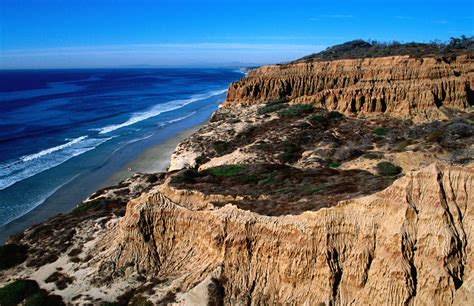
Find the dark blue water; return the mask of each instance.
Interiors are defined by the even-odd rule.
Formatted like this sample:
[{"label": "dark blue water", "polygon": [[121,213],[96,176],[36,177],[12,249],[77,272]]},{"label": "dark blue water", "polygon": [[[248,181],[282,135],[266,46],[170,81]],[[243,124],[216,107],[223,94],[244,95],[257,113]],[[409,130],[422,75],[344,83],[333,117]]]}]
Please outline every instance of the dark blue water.
[{"label": "dark blue water", "polygon": [[0,225],[4,225],[28,212],[39,205],[59,188],[88,170],[99,167],[113,157],[119,148],[151,138],[159,132],[161,141],[177,126],[184,128],[197,123],[212,112],[225,97],[225,91],[229,83],[242,77],[242,73],[228,69],[121,69],[117,70],[98,70],[0,71]]}]

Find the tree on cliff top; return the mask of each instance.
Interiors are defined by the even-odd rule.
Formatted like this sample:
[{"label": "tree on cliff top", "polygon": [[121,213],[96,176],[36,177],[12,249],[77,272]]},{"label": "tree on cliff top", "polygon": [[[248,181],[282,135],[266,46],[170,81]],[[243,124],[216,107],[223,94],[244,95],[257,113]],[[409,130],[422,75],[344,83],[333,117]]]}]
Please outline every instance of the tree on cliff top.
[{"label": "tree on cliff top", "polygon": [[427,56],[444,57],[456,56],[462,54],[474,54],[474,36],[468,38],[463,35],[459,38],[451,38],[448,43],[443,43],[438,41],[434,41],[429,43],[415,43],[417,42],[401,43],[396,41],[390,42],[367,41],[359,39],[330,47],[323,51],[300,58],[294,62],[300,62],[321,61],[347,59],[368,58],[389,56],[404,55],[408,55],[412,57],[423,57]]}]

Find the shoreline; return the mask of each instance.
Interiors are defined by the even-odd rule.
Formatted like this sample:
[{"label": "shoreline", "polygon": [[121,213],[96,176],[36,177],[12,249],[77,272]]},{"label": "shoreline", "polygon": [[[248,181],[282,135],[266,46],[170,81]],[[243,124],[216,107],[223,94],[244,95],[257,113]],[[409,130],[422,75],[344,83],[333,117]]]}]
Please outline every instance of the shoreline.
[{"label": "shoreline", "polygon": [[[5,225],[0,227],[0,245],[5,244],[8,239],[13,235],[24,232],[27,228],[45,221],[59,214],[66,214],[72,211],[77,205],[88,197],[95,191],[105,187],[116,185],[121,181],[132,176],[137,172],[146,173],[153,173],[165,171],[169,164],[171,155],[179,143],[191,135],[208,122],[206,120],[191,127],[184,128],[165,140],[148,148],[143,151],[135,158],[125,163],[125,165],[114,171],[108,174],[106,179],[99,182],[93,182],[88,187],[85,181],[90,174],[82,174],[60,187],[41,204],[22,216]],[[91,193],[85,190],[93,190]],[[127,170],[132,167],[132,171]],[[83,194],[87,194],[84,198]]]}]

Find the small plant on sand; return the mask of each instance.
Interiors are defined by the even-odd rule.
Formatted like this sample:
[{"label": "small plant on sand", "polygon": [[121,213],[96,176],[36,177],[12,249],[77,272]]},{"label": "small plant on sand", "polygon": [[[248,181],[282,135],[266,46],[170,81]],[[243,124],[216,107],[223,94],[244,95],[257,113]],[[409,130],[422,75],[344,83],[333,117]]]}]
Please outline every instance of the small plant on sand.
[{"label": "small plant on sand", "polygon": [[290,163],[294,162],[298,160],[300,156],[300,148],[296,145],[288,141],[283,141],[282,146],[283,152],[279,155],[279,159],[283,162],[286,163]]},{"label": "small plant on sand", "polygon": [[389,162],[380,162],[376,167],[377,173],[382,176],[394,176],[399,174],[402,172],[402,168],[393,164]]},{"label": "small plant on sand", "polygon": [[257,112],[258,115],[262,115],[278,111],[283,109],[287,107],[287,104],[283,103],[275,103],[273,104],[268,104],[258,109]]},{"label": "small plant on sand", "polygon": [[332,111],[328,113],[328,118],[331,119],[339,119],[343,117],[343,116],[344,115],[339,112],[336,111]]},{"label": "small plant on sand", "polygon": [[23,301],[26,298],[34,294],[40,290],[38,285],[35,281],[31,280],[17,280],[8,284],[2,288],[0,288],[0,305],[16,305]]},{"label": "small plant on sand", "polygon": [[383,136],[387,135],[390,131],[390,128],[381,127],[377,127],[379,128],[374,129],[373,133],[379,136]]},{"label": "small plant on sand", "polygon": [[327,119],[323,116],[321,115],[314,115],[309,118],[309,121],[313,124],[323,125],[327,123]]},{"label": "small plant on sand", "polygon": [[374,160],[377,159],[381,159],[383,156],[383,154],[379,153],[371,152],[367,152],[369,153],[365,153],[362,157],[366,159]]},{"label": "small plant on sand", "polygon": [[28,256],[27,253],[27,247],[22,245],[12,244],[6,244],[0,247],[0,270],[10,268],[19,264],[25,261]]},{"label": "small plant on sand", "polygon": [[332,168],[339,168],[341,165],[341,163],[335,162],[331,162],[330,164],[329,162],[329,167]]},{"label": "small plant on sand", "polygon": [[220,166],[208,169],[207,172],[213,176],[222,177],[230,177],[242,173],[245,168],[243,165],[222,165],[224,166]]},{"label": "small plant on sand", "polygon": [[229,143],[222,141],[216,141],[212,144],[213,148],[218,155],[222,155],[226,153],[229,147]]},{"label": "small plant on sand", "polygon": [[312,105],[306,104],[298,104],[290,106],[286,109],[279,111],[279,115],[285,117],[295,117],[304,114],[312,113],[314,111],[314,107]]}]

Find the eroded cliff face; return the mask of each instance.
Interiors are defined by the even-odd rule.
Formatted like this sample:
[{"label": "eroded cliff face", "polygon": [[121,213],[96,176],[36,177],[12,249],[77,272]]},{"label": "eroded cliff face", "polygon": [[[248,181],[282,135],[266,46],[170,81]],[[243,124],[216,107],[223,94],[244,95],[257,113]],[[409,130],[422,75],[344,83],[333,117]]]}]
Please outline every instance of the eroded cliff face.
[{"label": "eroded cliff face", "polygon": [[463,55],[453,59],[427,58],[416,59],[405,56],[320,62],[265,66],[251,71],[247,77],[232,84],[229,88],[226,106],[238,104],[245,105],[275,101],[289,101],[309,103],[348,114],[378,114],[385,113],[401,118],[412,118],[418,121],[447,118],[440,108],[466,109],[474,104],[474,61],[470,55]]},{"label": "eroded cliff face", "polygon": [[406,176],[387,189],[371,196],[342,202],[335,207],[295,216],[269,217],[242,210],[230,205],[216,209],[194,210],[185,203],[173,202],[156,190],[129,203],[125,217],[103,239],[101,244],[106,251],[98,256],[100,275],[118,275],[119,271],[129,269],[172,281],[157,290],[163,297],[171,291],[177,294],[178,301],[189,299],[191,293],[202,301],[213,298],[206,290],[193,293],[203,282],[207,284],[211,281],[223,290],[222,300],[227,304],[299,304],[316,305],[320,303],[342,305],[354,304],[359,305],[444,305],[471,301],[474,296],[472,289],[474,279],[472,241],[474,231],[473,170],[436,164]]}]

